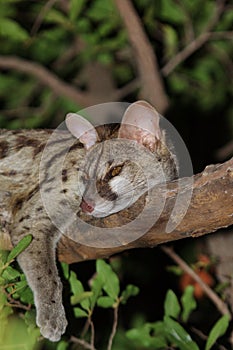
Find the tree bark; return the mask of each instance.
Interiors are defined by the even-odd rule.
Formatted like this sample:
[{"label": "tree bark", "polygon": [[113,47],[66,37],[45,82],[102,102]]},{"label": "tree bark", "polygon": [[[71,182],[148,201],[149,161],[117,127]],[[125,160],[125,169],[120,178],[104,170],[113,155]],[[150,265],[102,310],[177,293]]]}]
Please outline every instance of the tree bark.
[{"label": "tree bark", "polygon": [[[159,244],[189,237],[195,238],[215,231],[220,228],[227,227],[233,224],[233,158],[222,164],[212,165],[208,166],[203,172],[194,176],[193,183],[186,186],[187,182],[185,178],[180,180],[180,184],[184,191],[190,189],[189,186],[193,186],[192,198],[185,215],[176,228],[170,233],[166,233],[166,226],[171,214],[172,209],[178,194],[178,180],[168,184],[168,191],[163,188],[158,187],[154,189],[153,196],[165,201],[164,209],[157,221],[148,232],[138,239],[128,244],[110,248],[96,248],[79,244],[65,236],[63,236],[58,245],[58,252],[59,260],[69,263],[92,259],[105,258],[128,249],[153,247]],[[143,203],[144,198],[140,198],[134,206],[115,215],[104,219],[104,223],[105,227],[112,227],[119,226],[127,222],[128,218],[134,215]],[[89,218],[89,224],[93,223],[94,219]]]},{"label": "tree bark", "polygon": [[[87,260],[107,257],[125,250],[137,248],[153,247],[159,244],[189,237],[195,238],[215,231],[221,228],[227,227],[233,224],[233,158],[222,164],[210,165],[201,173],[196,175],[191,178],[184,178],[162,185],[154,187],[151,192],[152,204],[150,215],[144,221],[151,218],[156,218],[158,206],[164,202],[163,209],[158,218],[147,232],[137,239],[131,239],[128,244],[122,241],[116,246],[113,245],[108,248],[99,248],[81,244],[63,235],[58,245],[58,257],[60,261],[71,263]],[[80,218],[89,224],[86,234],[92,235],[96,227],[107,228],[111,230],[107,237],[108,240],[113,228],[125,225],[137,218],[148,199],[147,194],[145,194],[135,203],[129,208],[105,218],[97,219],[84,214]],[[179,211],[174,214],[173,208],[179,195],[192,192],[190,203],[186,203],[185,214],[180,217]],[[10,248],[9,234],[6,232],[0,238],[0,245],[4,248]],[[172,215],[178,222],[177,226],[169,233],[166,227]],[[67,232],[69,237],[73,237],[78,241],[76,232]],[[134,236],[134,231],[131,229],[125,233]],[[79,228],[77,225],[74,230],[78,232]],[[139,220],[139,232],[141,224]]]},{"label": "tree bark", "polygon": [[141,97],[151,103],[152,105],[157,106],[158,111],[163,115],[169,105],[169,101],[159,69],[156,55],[148,39],[139,17],[130,0],[115,0],[116,7],[121,17],[127,33],[129,41],[134,51],[134,57],[140,78],[141,86]]}]

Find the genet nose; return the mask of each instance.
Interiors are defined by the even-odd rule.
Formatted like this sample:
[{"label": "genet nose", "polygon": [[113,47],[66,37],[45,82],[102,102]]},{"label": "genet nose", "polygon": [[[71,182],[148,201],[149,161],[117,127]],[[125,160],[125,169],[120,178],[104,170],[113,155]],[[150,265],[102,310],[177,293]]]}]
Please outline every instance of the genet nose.
[{"label": "genet nose", "polygon": [[93,202],[90,200],[84,200],[84,198],[83,198],[81,203],[80,206],[83,212],[85,213],[89,213],[93,212],[94,208],[94,202]]}]

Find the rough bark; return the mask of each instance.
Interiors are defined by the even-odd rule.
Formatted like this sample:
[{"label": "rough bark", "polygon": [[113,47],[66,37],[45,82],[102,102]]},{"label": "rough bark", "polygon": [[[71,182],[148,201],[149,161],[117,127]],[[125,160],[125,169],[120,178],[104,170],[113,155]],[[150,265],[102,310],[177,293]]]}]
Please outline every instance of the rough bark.
[{"label": "rough bark", "polygon": [[[168,184],[169,192],[163,188],[155,188],[153,194],[158,198],[165,199],[165,204],[164,209],[158,220],[152,228],[144,235],[140,238],[128,244],[111,248],[95,248],[82,245],[75,242],[67,237],[63,236],[58,247],[58,255],[60,260],[70,263],[91,259],[101,258],[110,256],[128,249],[138,248],[153,247],[159,244],[184,238],[191,237],[195,238],[215,231],[220,228],[227,227],[233,224],[233,158],[222,164],[208,166],[203,172],[194,176],[192,199],[185,216],[176,228],[170,233],[166,233],[166,226],[176,199],[178,190],[177,181]],[[129,217],[133,217],[144,200],[142,197],[134,206],[115,215],[104,220],[104,227],[114,227],[126,223]],[[181,180],[181,187],[183,183],[183,190],[188,190],[186,183],[187,183],[185,178]],[[94,223],[94,219],[89,219],[89,224]]]},{"label": "rough bark", "polygon": [[[141,248],[150,248],[162,243],[189,237],[195,238],[215,231],[220,228],[227,227],[233,224],[233,158],[222,164],[212,165],[208,166],[202,173],[193,176],[193,182],[189,181],[185,178],[174,181],[163,186],[157,186],[152,191],[152,196],[153,210],[156,216],[156,205],[164,201],[163,209],[158,219],[154,224],[149,231],[139,238],[130,242],[130,243],[108,248],[97,248],[83,245],[76,242],[66,236],[62,237],[58,245],[58,257],[60,261],[71,263],[92,259],[108,257],[112,255],[128,249]],[[131,207],[111,216],[100,219],[93,218],[85,215],[81,218],[88,222],[90,228],[88,234],[92,234],[92,230],[96,226],[112,228],[124,225],[137,217],[147,200],[147,195],[144,195]],[[166,227],[175,204],[177,197],[180,193],[186,193],[192,189],[192,196],[185,215],[180,221],[178,217],[179,223],[171,233],[166,232]],[[4,242],[0,242],[5,248],[10,247],[9,241],[9,237],[4,237]],[[132,236],[133,231],[130,232]]]}]

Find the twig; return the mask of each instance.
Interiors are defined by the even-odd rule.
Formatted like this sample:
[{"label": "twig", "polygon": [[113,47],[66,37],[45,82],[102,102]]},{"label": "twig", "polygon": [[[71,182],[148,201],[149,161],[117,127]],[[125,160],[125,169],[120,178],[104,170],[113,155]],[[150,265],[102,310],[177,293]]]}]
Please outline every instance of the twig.
[{"label": "twig", "polygon": [[69,63],[75,56],[76,58],[80,51],[81,51],[85,48],[85,44],[80,37],[75,37],[74,40],[73,44],[56,59],[53,63],[53,65],[52,65],[55,70],[58,69],[59,69],[69,64]]},{"label": "twig", "polygon": [[39,64],[34,62],[28,61],[27,60],[11,56],[0,56],[0,69],[13,69],[17,71],[29,74],[35,77],[45,85],[51,88],[55,94],[64,97],[66,97],[73,101],[77,104],[84,106],[89,105],[90,101],[90,96],[80,91],[69,84],[59,79],[57,76],[47,69]]},{"label": "twig", "polygon": [[23,310],[29,311],[31,308],[31,304],[25,305],[23,304],[19,301],[14,299],[14,298],[10,295],[14,293],[9,293],[3,288],[1,288],[1,291],[6,295],[9,302],[5,304],[8,306],[22,309]]},{"label": "twig", "polygon": [[90,322],[89,318],[87,318],[82,331],[81,334],[81,338],[85,337],[86,334],[90,326]]},{"label": "twig", "polygon": [[42,23],[43,19],[46,14],[53,6],[56,2],[58,0],[48,0],[39,13],[32,27],[31,31],[31,35],[35,35],[38,31]]},{"label": "twig", "polygon": [[210,39],[216,40],[220,39],[219,40],[225,39],[226,40],[233,40],[233,31],[221,31],[219,32],[211,32],[210,35]]},{"label": "twig", "polygon": [[231,319],[231,314],[227,306],[218,296],[200,277],[196,274],[194,270],[189,267],[187,263],[176,254],[171,248],[166,246],[162,246],[161,249],[173,260],[182,268],[182,270],[189,274],[201,287],[206,294],[212,301],[215,305],[219,311],[222,315],[228,314]]},{"label": "twig", "polygon": [[94,324],[92,320],[91,321],[91,317],[90,319],[89,323],[90,321],[91,333],[91,343],[90,343],[93,348],[94,348],[95,333]]},{"label": "twig", "polygon": [[[208,337],[209,336],[206,336],[203,332],[198,329],[194,327],[191,327],[191,331],[202,339],[202,340],[207,341]],[[217,343],[216,341],[216,344],[220,350],[228,350],[222,345],[217,344]]]},{"label": "twig", "polygon": [[119,100],[123,98],[134,91],[140,87],[140,83],[139,79],[136,78],[121,88],[117,89],[114,95],[116,100]]},{"label": "twig", "polygon": [[219,18],[224,9],[225,0],[219,0],[216,7],[213,15],[210,20],[207,24],[206,27],[201,34],[189,43],[184,49],[179,52],[172,58],[167,62],[161,70],[162,73],[165,77],[169,75],[175,68],[178,65],[186,59],[196,51],[208,41],[214,33],[211,32],[211,31],[218,21]]},{"label": "twig", "polygon": [[158,108],[159,112],[163,113],[165,111],[169,104],[161,76],[160,75],[159,69],[156,56],[150,43],[147,37],[139,17],[134,8],[130,0],[115,0],[115,4],[121,16],[126,30],[128,35],[129,40],[135,52],[134,55],[136,62],[141,82],[142,90],[141,92],[142,96]]},{"label": "twig", "polygon": [[185,43],[187,44],[193,40],[195,36],[194,33],[194,29],[192,20],[191,16],[187,10],[185,6],[183,1],[181,0],[177,0],[175,1],[182,10],[185,15],[184,29]]},{"label": "twig", "polygon": [[73,336],[71,336],[70,341],[74,343],[82,345],[85,349],[92,350],[96,350],[96,348],[92,345],[85,341],[85,340],[77,338]]},{"label": "twig", "polygon": [[233,141],[229,141],[229,142],[217,150],[216,154],[216,158],[221,161],[222,161],[228,157],[232,154],[233,154]]},{"label": "twig", "polygon": [[201,339],[205,341],[208,339],[208,336],[206,335],[200,330],[195,327],[192,326],[191,329],[191,331],[195,334]]},{"label": "twig", "polygon": [[208,33],[203,33],[195,39],[182,50],[175,55],[171,60],[169,60],[161,70],[161,71],[165,77],[169,75],[178,65],[190,56],[202,46],[209,39],[210,35],[209,31]]},{"label": "twig", "polygon": [[112,349],[112,345],[114,337],[116,333],[118,322],[118,313],[119,305],[117,305],[114,309],[114,317],[112,329],[109,339],[107,350],[111,350]]}]

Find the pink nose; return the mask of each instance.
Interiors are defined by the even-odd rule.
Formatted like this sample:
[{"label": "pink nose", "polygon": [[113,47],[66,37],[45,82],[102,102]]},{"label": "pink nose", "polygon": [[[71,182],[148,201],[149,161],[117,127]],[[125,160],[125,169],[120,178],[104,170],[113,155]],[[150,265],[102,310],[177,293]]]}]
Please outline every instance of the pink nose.
[{"label": "pink nose", "polygon": [[80,205],[81,208],[84,213],[89,213],[93,212],[94,208],[94,203],[89,200],[88,201],[88,202],[83,199],[82,200],[82,201]]}]

